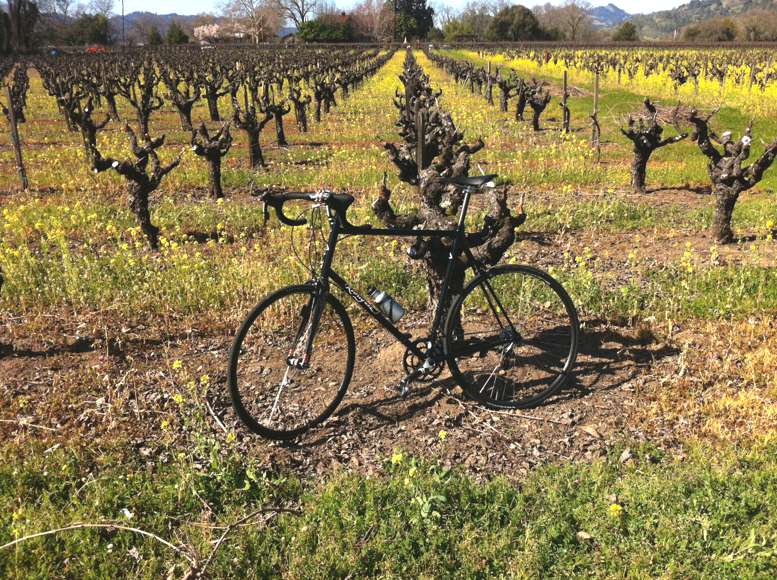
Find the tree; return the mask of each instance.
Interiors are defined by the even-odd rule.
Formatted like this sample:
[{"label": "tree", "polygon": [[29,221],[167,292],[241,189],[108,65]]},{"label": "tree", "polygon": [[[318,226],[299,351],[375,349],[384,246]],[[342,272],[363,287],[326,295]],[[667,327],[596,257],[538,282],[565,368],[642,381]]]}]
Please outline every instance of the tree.
[{"label": "tree", "polygon": [[[665,146],[679,142],[689,135],[678,130],[678,135],[662,139],[663,127],[659,124],[657,107],[646,97],[644,104],[648,114],[647,124],[642,116],[637,121],[630,115],[628,119],[627,128],[621,128],[621,132],[633,143],[634,158],[631,169],[632,173],[631,184],[637,193],[645,193],[646,167],[651,156],[654,151]],[[673,120],[677,120],[678,106],[673,115]]]},{"label": "tree", "polygon": [[[92,13],[109,17],[113,12],[114,0],[90,0],[89,5],[89,9]],[[56,0],[59,1],[69,1],[67,0]]]},{"label": "tree", "polygon": [[636,26],[631,21],[625,21],[613,33],[612,40],[616,42],[637,42],[640,40]]},{"label": "tree", "polygon": [[[38,25],[36,27],[35,34],[41,44],[59,44],[68,42],[67,36],[74,16],[73,11],[75,3],[71,0],[38,0],[36,3],[41,14]],[[81,14],[75,13],[76,17]]]},{"label": "tree", "polygon": [[337,42],[344,43],[354,41],[354,32],[351,17],[344,15],[332,16],[328,15],[322,16],[312,21],[306,22],[301,25],[298,32],[298,37],[308,42]]},{"label": "tree", "polygon": [[440,2],[433,3],[433,8],[435,12],[435,25],[441,29],[450,23],[458,19],[455,9],[448,4]]},{"label": "tree", "polygon": [[531,10],[521,5],[514,5],[501,9],[492,20],[487,29],[486,38],[491,41],[541,40],[546,36],[537,19]]},{"label": "tree", "polygon": [[477,35],[471,25],[467,21],[456,19],[458,20],[453,20],[444,25],[443,30],[443,34],[446,40],[453,41],[472,40],[477,39]]},{"label": "tree", "polygon": [[159,228],[152,223],[149,205],[151,195],[159,186],[165,176],[180,164],[181,159],[180,155],[171,163],[163,166],[156,151],[164,144],[164,136],[152,140],[146,133],[139,140],[131,127],[125,123],[124,130],[128,137],[133,157],[129,157],[122,161],[108,157],[104,157],[97,152],[93,172],[98,173],[112,169],[125,178],[130,184],[130,208],[153,250],[158,250]]},{"label": "tree", "polygon": [[37,3],[39,10],[42,14],[56,15],[62,19],[66,19],[71,16],[71,10],[74,6],[73,0],[39,0]]},{"label": "tree", "polygon": [[282,17],[292,22],[297,29],[300,29],[302,25],[308,21],[310,16],[315,12],[318,0],[274,0],[276,8]]},{"label": "tree", "polygon": [[777,14],[769,10],[754,10],[748,12],[741,17],[739,21],[741,26],[741,40],[753,42],[756,41],[773,41],[777,40]]},{"label": "tree", "polygon": [[0,54],[4,54],[10,51],[10,22],[8,16],[4,11],[0,10]]},{"label": "tree", "polygon": [[275,37],[283,19],[274,0],[229,0],[224,9],[224,15],[244,27],[254,43],[263,42]]},{"label": "tree", "polygon": [[227,154],[231,147],[233,141],[231,136],[229,123],[224,124],[214,135],[210,135],[205,124],[201,123],[197,130],[192,130],[192,151],[197,155],[205,158],[208,164],[208,168],[210,188],[210,193],[215,199],[224,198],[221,175],[222,158]]},{"label": "tree", "polygon": [[[398,214],[391,202],[392,193],[385,182],[372,206],[373,213],[387,227],[434,229],[450,229],[455,227],[455,216],[463,201],[462,191],[441,182],[441,177],[464,177],[469,175],[471,156],[484,147],[482,139],[470,144],[464,142],[464,133],[457,127],[450,114],[439,106],[439,94],[429,86],[427,78],[408,50],[403,73],[400,77],[405,89],[393,102],[401,114],[397,125],[400,129],[401,143],[384,143],[391,161],[399,169],[399,180],[418,187],[420,208],[417,212]],[[408,256],[422,264],[426,275],[432,312],[439,300],[444,299],[446,308],[455,297],[462,294],[466,270],[475,265],[466,257],[457,258],[450,264],[450,244],[444,239],[418,237],[408,252]],[[484,218],[486,235],[472,251],[478,259],[488,264],[496,264],[515,241],[515,229],[525,221],[525,214],[513,215],[507,206],[507,188],[493,188],[486,196],[482,206],[489,214]],[[444,298],[441,294],[442,282],[451,264],[450,292]]]},{"label": "tree", "polygon": [[[709,121],[714,113],[702,117],[694,110],[690,113],[689,120],[694,127],[694,133],[692,137],[708,160],[708,172],[712,182],[713,193],[716,197],[716,210],[712,226],[713,234],[720,243],[731,243],[734,239],[731,224],[735,205],[740,194],[756,185],[777,157],[777,139],[768,144],[759,158],[747,167],[741,167],[750,155],[752,136],[752,126],[747,127],[741,140],[737,142],[731,137],[731,132],[727,131],[719,136],[709,127]],[[718,150],[715,143],[722,147],[722,151]]]},{"label": "tree", "polygon": [[579,2],[573,0],[562,6],[554,6],[549,3],[534,8],[534,12],[543,28],[550,34],[558,38],[573,41],[577,41],[589,39],[594,36],[592,21],[588,13],[590,6],[586,3]]},{"label": "tree", "polygon": [[184,31],[182,27],[175,21],[172,21],[169,27],[165,37],[166,44],[172,45],[185,44],[189,43],[189,36]]},{"label": "tree", "polygon": [[396,23],[394,35],[395,40],[401,40],[405,38],[424,38],[434,25],[434,9],[427,5],[426,0],[396,0]]},{"label": "tree", "polygon": [[110,26],[108,18],[101,14],[90,15],[88,14],[81,14],[73,23],[67,33],[65,38],[68,43],[74,45],[83,45],[90,44],[107,45],[111,43]]},{"label": "tree", "polygon": [[457,18],[448,14],[441,23],[446,39],[462,39],[481,40],[485,38],[489,26],[495,15],[502,6],[497,3],[484,0],[471,0],[466,5]]},{"label": "tree", "polygon": [[738,31],[737,26],[733,19],[726,17],[724,18],[715,18],[704,21],[698,24],[687,26],[683,31],[683,39],[692,42],[729,42],[736,39]]},{"label": "tree", "polygon": [[16,52],[26,51],[32,48],[33,42],[33,33],[36,25],[39,19],[39,11],[37,5],[33,2],[29,0],[8,0],[7,4],[10,44],[12,50]]},{"label": "tree", "polygon": [[363,0],[361,3],[355,6],[351,13],[355,36],[359,38],[369,39],[379,41],[386,38],[390,38],[392,30],[393,18],[390,8],[384,0]]},{"label": "tree", "polygon": [[574,41],[582,39],[584,30],[591,27],[591,20],[588,14],[588,10],[591,6],[586,3],[579,3],[574,0],[572,0],[561,8],[562,24],[562,28],[568,40]]},{"label": "tree", "polygon": [[158,46],[163,44],[163,38],[157,26],[153,25],[148,32],[146,41],[149,46]]}]

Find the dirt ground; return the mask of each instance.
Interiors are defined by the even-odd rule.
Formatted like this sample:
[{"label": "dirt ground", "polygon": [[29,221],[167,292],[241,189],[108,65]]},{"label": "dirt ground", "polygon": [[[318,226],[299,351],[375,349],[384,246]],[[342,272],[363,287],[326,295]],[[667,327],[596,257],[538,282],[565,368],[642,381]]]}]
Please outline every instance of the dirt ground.
[{"label": "dirt ground", "polygon": [[[411,394],[403,399],[393,389],[402,377],[402,349],[381,329],[358,329],[356,369],[348,393],[333,417],[294,444],[266,442],[241,427],[231,409],[226,392],[226,363],[232,329],[212,324],[180,328],[178,332],[161,335],[141,325],[127,325],[118,330],[120,338],[101,338],[85,324],[71,324],[53,316],[46,321],[5,320],[0,341],[0,432],[3,437],[36,438],[52,445],[69,441],[97,448],[115,439],[129,441],[142,454],[152,456],[161,432],[160,419],[176,407],[168,397],[171,390],[171,362],[181,359],[196,377],[207,373],[211,380],[206,400],[213,412],[211,428],[233,430],[247,453],[273,468],[285,468],[309,475],[343,466],[370,474],[396,448],[451,464],[463,464],[469,471],[485,475],[502,474],[519,477],[537,463],[560,460],[591,460],[607,452],[613,440],[645,440],[645,426],[632,419],[641,403],[641,394],[654,378],[655,366],[673,360],[679,349],[643,334],[589,321],[584,331],[574,384],[536,409],[518,412],[493,412],[466,398],[445,373],[433,384],[416,384]],[[52,337],[47,340],[34,339],[32,335]]]}]

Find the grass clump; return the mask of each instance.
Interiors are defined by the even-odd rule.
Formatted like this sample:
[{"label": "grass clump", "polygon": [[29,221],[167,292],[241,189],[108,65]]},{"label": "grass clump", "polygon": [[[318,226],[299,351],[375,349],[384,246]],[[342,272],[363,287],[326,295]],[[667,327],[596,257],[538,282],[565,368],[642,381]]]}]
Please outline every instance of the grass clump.
[{"label": "grass clump", "polygon": [[[769,575],[777,563],[777,448],[773,442],[745,452],[696,447],[685,461],[670,459],[647,447],[633,452],[634,458],[624,465],[614,456],[596,463],[541,467],[519,484],[500,478],[480,484],[459,470],[413,460],[396,450],[379,476],[333,475],[324,483],[303,485],[295,478],[266,473],[234,452],[212,454],[210,459],[194,461],[163,457],[152,469],[136,459],[111,455],[95,456],[65,448],[44,454],[40,448],[21,455],[5,448],[0,473],[0,543],[74,522],[115,522],[147,530],[186,550],[201,564],[226,525],[262,506],[290,506],[295,510],[235,528],[211,560],[211,575],[322,577],[354,575],[417,576],[616,576],[753,577]],[[159,542],[125,531],[81,529],[26,541],[0,553],[0,573],[7,577],[20,572],[32,576],[158,575],[188,567],[186,560]]]}]

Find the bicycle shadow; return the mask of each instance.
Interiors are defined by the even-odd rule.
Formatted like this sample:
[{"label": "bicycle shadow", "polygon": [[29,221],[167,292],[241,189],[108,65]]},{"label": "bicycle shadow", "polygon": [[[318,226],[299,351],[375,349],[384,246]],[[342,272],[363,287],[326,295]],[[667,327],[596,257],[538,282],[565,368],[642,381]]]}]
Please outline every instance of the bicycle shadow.
[{"label": "bicycle shadow", "polygon": [[680,354],[680,348],[661,342],[650,332],[642,335],[638,333],[624,332],[602,320],[591,320],[586,323],[595,328],[582,331],[577,361],[571,380],[557,394],[543,402],[538,407],[548,406],[563,401],[579,399],[598,392],[607,392],[615,390],[631,382],[659,361]]},{"label": "bicycle shadow", "polygon": [[[571,380],[556,394],[534,408],[551,409],[558,404],[609,393],[629,383],[660,360],[679,354],[679,349],[671,345],[659,343],[658,339],[650,333],[645,334],[612,326],[602,320],[591,320],[586,322],[590,328],[582,332],[576,365]],[[312,440],[283,444],[296,449],[307,449],[325,445],[334,438],[355,430],[363,434],[368,434],[390,425],[398,425],[426,412],[430,412],[451,396],[466,405],[478,403],[450,392],[457,385],[450,376],[414,389],[405,399],[397,393],[367,401],[352,401],[342,406],[315,435]]]},{"label": "bicycle shadow", "polygon": [[[348,432],[357,423],[362,433],[369,433],[390,425],[397,425],[433,408],[443,399],[452,396],[447,390],[457,385],[450,377],[430,383],[420,388],[414,388],[405,398],[397,393],[366,402],[350,402],[339,408],[310,441],[286,442],[284,446],[299,449],[313,448],[325,445],[332,439]],[[375,421],[366,421],[370,417]]]}]

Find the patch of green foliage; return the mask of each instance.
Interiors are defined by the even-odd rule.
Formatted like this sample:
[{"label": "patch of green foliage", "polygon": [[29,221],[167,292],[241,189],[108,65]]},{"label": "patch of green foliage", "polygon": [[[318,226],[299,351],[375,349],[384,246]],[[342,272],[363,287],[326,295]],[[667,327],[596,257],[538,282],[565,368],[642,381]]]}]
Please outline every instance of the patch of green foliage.
[{"label": "patch of green foliage", "polygon": [[[263,506],[292,506],[299,512],[262,516],[232,530],[212,559],[208,572],[215,577],[331,577],[384,575],[395,577],[468,577],[667,576],[693,578],[770,576],[777,561],[777,447],[772,444],[747,451],[694,448],[686,461],[672,460],[649,448],[639,448],[627,464],[620,463],[617,450],[610,458],[596,462],[539,467],[518,484],[501,478],[479,484],[459,470],[412,460],[396,450],[379,476],[335,475],[322,483],[303,485],[293,477],[265,473],[236,453],[213,454],[210,460],[195,463],[162,456],[151,467],[139,460],[115,454],[95,455],[73,449],[3,451],[0,466],[0,546],[26,535],[79,522],[112,522],[145,530],[186,549],[202,564],[225,526]],[[182,556],[157,541],[129,531],[78,529],[29,540],[0,551],[0,576],[9,577],[21,573],[29,577],[94,577],[159,576],[175,569],[180,576],[188,565]]]}]

